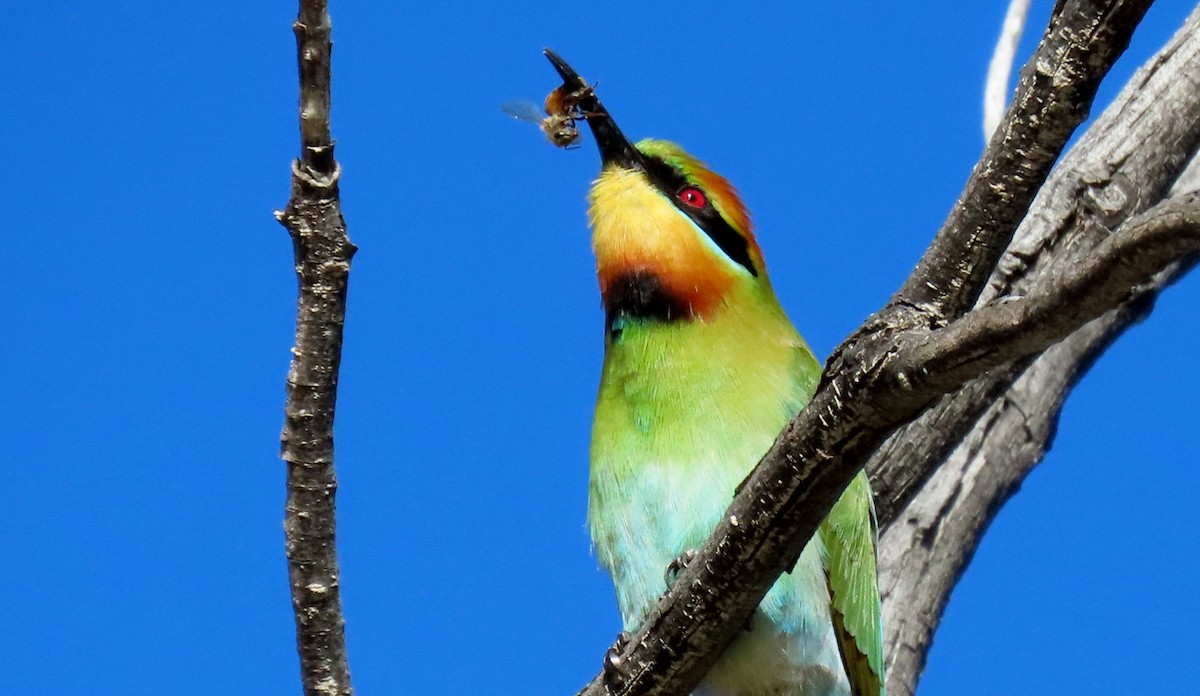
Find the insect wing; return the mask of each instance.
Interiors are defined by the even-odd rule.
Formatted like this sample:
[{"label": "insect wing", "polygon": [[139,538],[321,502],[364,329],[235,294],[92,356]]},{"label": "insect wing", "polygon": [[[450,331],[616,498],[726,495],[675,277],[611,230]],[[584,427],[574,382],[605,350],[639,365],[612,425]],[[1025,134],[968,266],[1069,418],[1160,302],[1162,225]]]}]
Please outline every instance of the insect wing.
[{"label": "insect wing", "polygon": [[545,116],[537,106],[527,101],[517,100],[515,101],[508,101],[501,104],[501,110],[508,115],[518,120],[536,124],[540,124]]}]

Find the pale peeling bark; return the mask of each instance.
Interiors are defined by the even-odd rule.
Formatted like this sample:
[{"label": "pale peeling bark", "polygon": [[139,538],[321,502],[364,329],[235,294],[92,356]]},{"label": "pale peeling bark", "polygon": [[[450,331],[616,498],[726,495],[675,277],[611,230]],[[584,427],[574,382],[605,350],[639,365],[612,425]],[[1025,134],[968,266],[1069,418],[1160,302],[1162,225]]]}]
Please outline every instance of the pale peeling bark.
[{"label": "pale peeling bark", "polygon": [[[992,519],[1048,449],[1064,399],[1094,359],[1131,324],[1150,311],[1154,297],[1191,263],[1185,258],[1160,273],[1127,304],[1084,327],[1031,362],[992,372],[944,401],[893,437],[868,464],[877,490],[884,531],[879,545],[890,695],[903,696],[913,693],[947,600]],[[1175,37],[1135,75],[1123,92],[1054,171],[1017,234],[981,302],[1003,295],[1016,295],[1082,261],[1127,218],[1161,201],[1200,141],[1200,13],[1194,13]],[[1173,194],[1195,190],[1195,175],[1181,179]],[[932,464],[937,470],[922,487],[919,481]]]}]

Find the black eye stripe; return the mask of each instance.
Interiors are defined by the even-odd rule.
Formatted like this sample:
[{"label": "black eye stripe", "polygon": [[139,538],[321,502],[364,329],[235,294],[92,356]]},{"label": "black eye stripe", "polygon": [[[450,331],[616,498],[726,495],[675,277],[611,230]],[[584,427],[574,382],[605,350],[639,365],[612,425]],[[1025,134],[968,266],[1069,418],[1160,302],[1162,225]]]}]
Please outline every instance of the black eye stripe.
[{"label": "black eye stripe", "polygon": [[[715,209],[707,192],[689,181],[677,170],[662,160],[655,157],[643,155],[643,162],[647,176],[651,183],[670,199],[680,211],[689,216],[713,241],[725,255],[748,270],[754,276],[759,275],[750,256],[747,240],[733,228]],[[706,201],[704,207],[698,208],[684,204],[678,197],[683,190],[692,187],[701,190],[705,195]]]}]

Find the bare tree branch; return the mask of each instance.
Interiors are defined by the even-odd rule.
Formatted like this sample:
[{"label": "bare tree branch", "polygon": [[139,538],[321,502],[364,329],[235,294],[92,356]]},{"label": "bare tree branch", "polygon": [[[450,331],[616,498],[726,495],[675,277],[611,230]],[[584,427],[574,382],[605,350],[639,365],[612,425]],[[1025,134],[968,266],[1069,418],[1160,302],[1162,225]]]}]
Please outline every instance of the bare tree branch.
[{"label": "bare tree branch", "polygon": [[[1157,294],[1195,261],[1186,257],[1168,267],[1121,308],[1088,325],[1034,360],[991,371],[902,429],[868,463],[883,528],[880,553],[889,695],[907,696],[913,692],[946,601],[992,518],[1047,450],[1065,396],[1092,362],[1124,329],[1148,313]],[[1169,43],[1134,76],[1121,94],[1055,170],[1022,225],[981,303],[1003,296],[1018,296],[1088,259],[1097,244],[1111,237],[1111,228],[1161,200],[1174,180],[1173,196],[1195,190],[1179,172],[1200,143],[1200,17],[1197,10]]]},{"label": "bare tree branch", "polygon": [[980,307],[914,347],[911,360],[929,372],[931,383],[959,383],[1007,361],[1007,356],[997,359],[998,347],[1025,355],[1034,353],[1063,337],[1061,328],[1064,323],[1079,326],[1133,297],[1138,285],[1152,281],[1146,275],[1146,269],[1161,269],[1195,250],[1200,239],[1197,230],[1200,220],[1196,215],[1197,200],[1194,194],[1161,203],[1128,223],[1122,231],[1107,238],[1094,249],[1084,264],[1065,269],[1052,283],[1038,284],[1027,296],[1008,298]]},{"label": "bare tree branch", "polygon": [[[915,691],[937,628],[950,595],[999,509],[1018,489],[1022,480],[1042,459],[1054,435],[1058,416],[1067,394],[1093,361],[1123,330],[1147,314],[1152,302],[1137,300],[1085,326],[1065,341],[1048,349],[1038,359],[1005,381],[1007,387],[997,399],[981,401],[987,407],[948,455],[898,519],[881,537],[879,561],[887,661],[887,687],[889,696],[911,696]],[[1177,265],[1161,275],[1174,278],[1181,266]]]},{"label": "bare tree branch", "polygon": [[[1035,282],[1078,264],[1117,225],[1162,199],[1200,140],[1200,102],[1196,99],[1200,86],[1194,76],[1200,73],[1200,39],[1195,38],[1200,19],[1195,13],[1171,41],[1134,77],[1045,184],[980,302],[985,303],[1005,295],[1018,296],[1029,292]],[[927,440],[902,448],[899,435],[873,459],[870,469],[882,526],[887,527],[939,461],[934,443]],[[970,417],[966,426],[953,424],[973,407],[980,413],[999,393],[984,399],[989,389],[976,383],[957,409],[934,408],[913,426],[937,435],[938,441],[952,447],[975,420]],[[914,467],[914,461],[927,462],[924,467]]]},{"label": "bare tree branch", "polygon": [[347,238],[338,191],[339,168],[335,160],[329,122],[331,53],[330,22],[324,0],[301,0],[298,20],[292,25],[296,35],[300,78],[300,106],[301,156],[292,166],[292,195],[286,210],[275,214],[292,236],[299,289],[294,357],[289,371],[281,456],[288,464],[285,535],[303,689],[308,696],[348,696],[352,693],[346,652],[335,541],[335,474],[333,464],[333,429],[349,267],[355,248]]},{"label": "bare tree branch", "polygon": [[[1026,340],[1019,331],[1007,334],[1009,341],[982,355],[975,349],[955,353],[948,343],[938,344],[945,326],[974,303],[1012,234],[1072,131],[1085,117],[1099,81],[1124,48],[1149,2],[1089,2],[1068,0],[1060,9],[1023,77],[1018,98],[933,246],[893,301],[837,350],[811,404],[793,420],[745,483],[708,543],[651,613],[631,641],[610,651],[605,668],[581,694],[682,694],[692,689],[750,616],[774,580],[791,565],[848,482],[884,439],[938,398],[984,370],[1031,356],[1098,315],[1103,308],[1097,301],[1075,315],[1053,319],[1034,311],[1023,316],[1040,327],[1035,340]],[[941,345],[943,362],[968,365],[948,378],[928,372],[916,358],[931,345]],[[1145,281],[1161,269],[1158,255],[1142,254],[1132,274]]]}]

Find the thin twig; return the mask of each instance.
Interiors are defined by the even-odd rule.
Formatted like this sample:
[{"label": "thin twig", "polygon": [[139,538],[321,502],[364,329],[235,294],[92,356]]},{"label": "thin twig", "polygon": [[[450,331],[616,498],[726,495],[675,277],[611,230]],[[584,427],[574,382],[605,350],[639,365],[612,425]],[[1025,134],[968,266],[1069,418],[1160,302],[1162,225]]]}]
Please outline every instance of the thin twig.
[{"label": "thin twig", "polygon": [[340,206],[338,183],[340,171],[334,157],[329,119],[331,54],[330,23],[325,3],[321,0],[301,0],[299,16],[293,27],[296,34],[300,77],[300,105],[301,155],[292,166],[292,195],[286,210],[275,214],[291,235],[299,286],[294,357],[289,371],[281,456],[287,464],[287,498],[284,527],[303,688],[307,696],[350,696],[352,692],[348,668],[335,541],[335,494],[337,486],[334,469],[333,430],[350,261],[355,249],[347,237]]},{"label": "thin twig", "polygon": [[1001,33],[996,43],[985,81],[983,107],[983,133],[985,143],[989,140],[999,125],[1007,104],[1009,79],[1017,48],[1025,26],[1030,0],[1010,0],[1003,22]]}]

